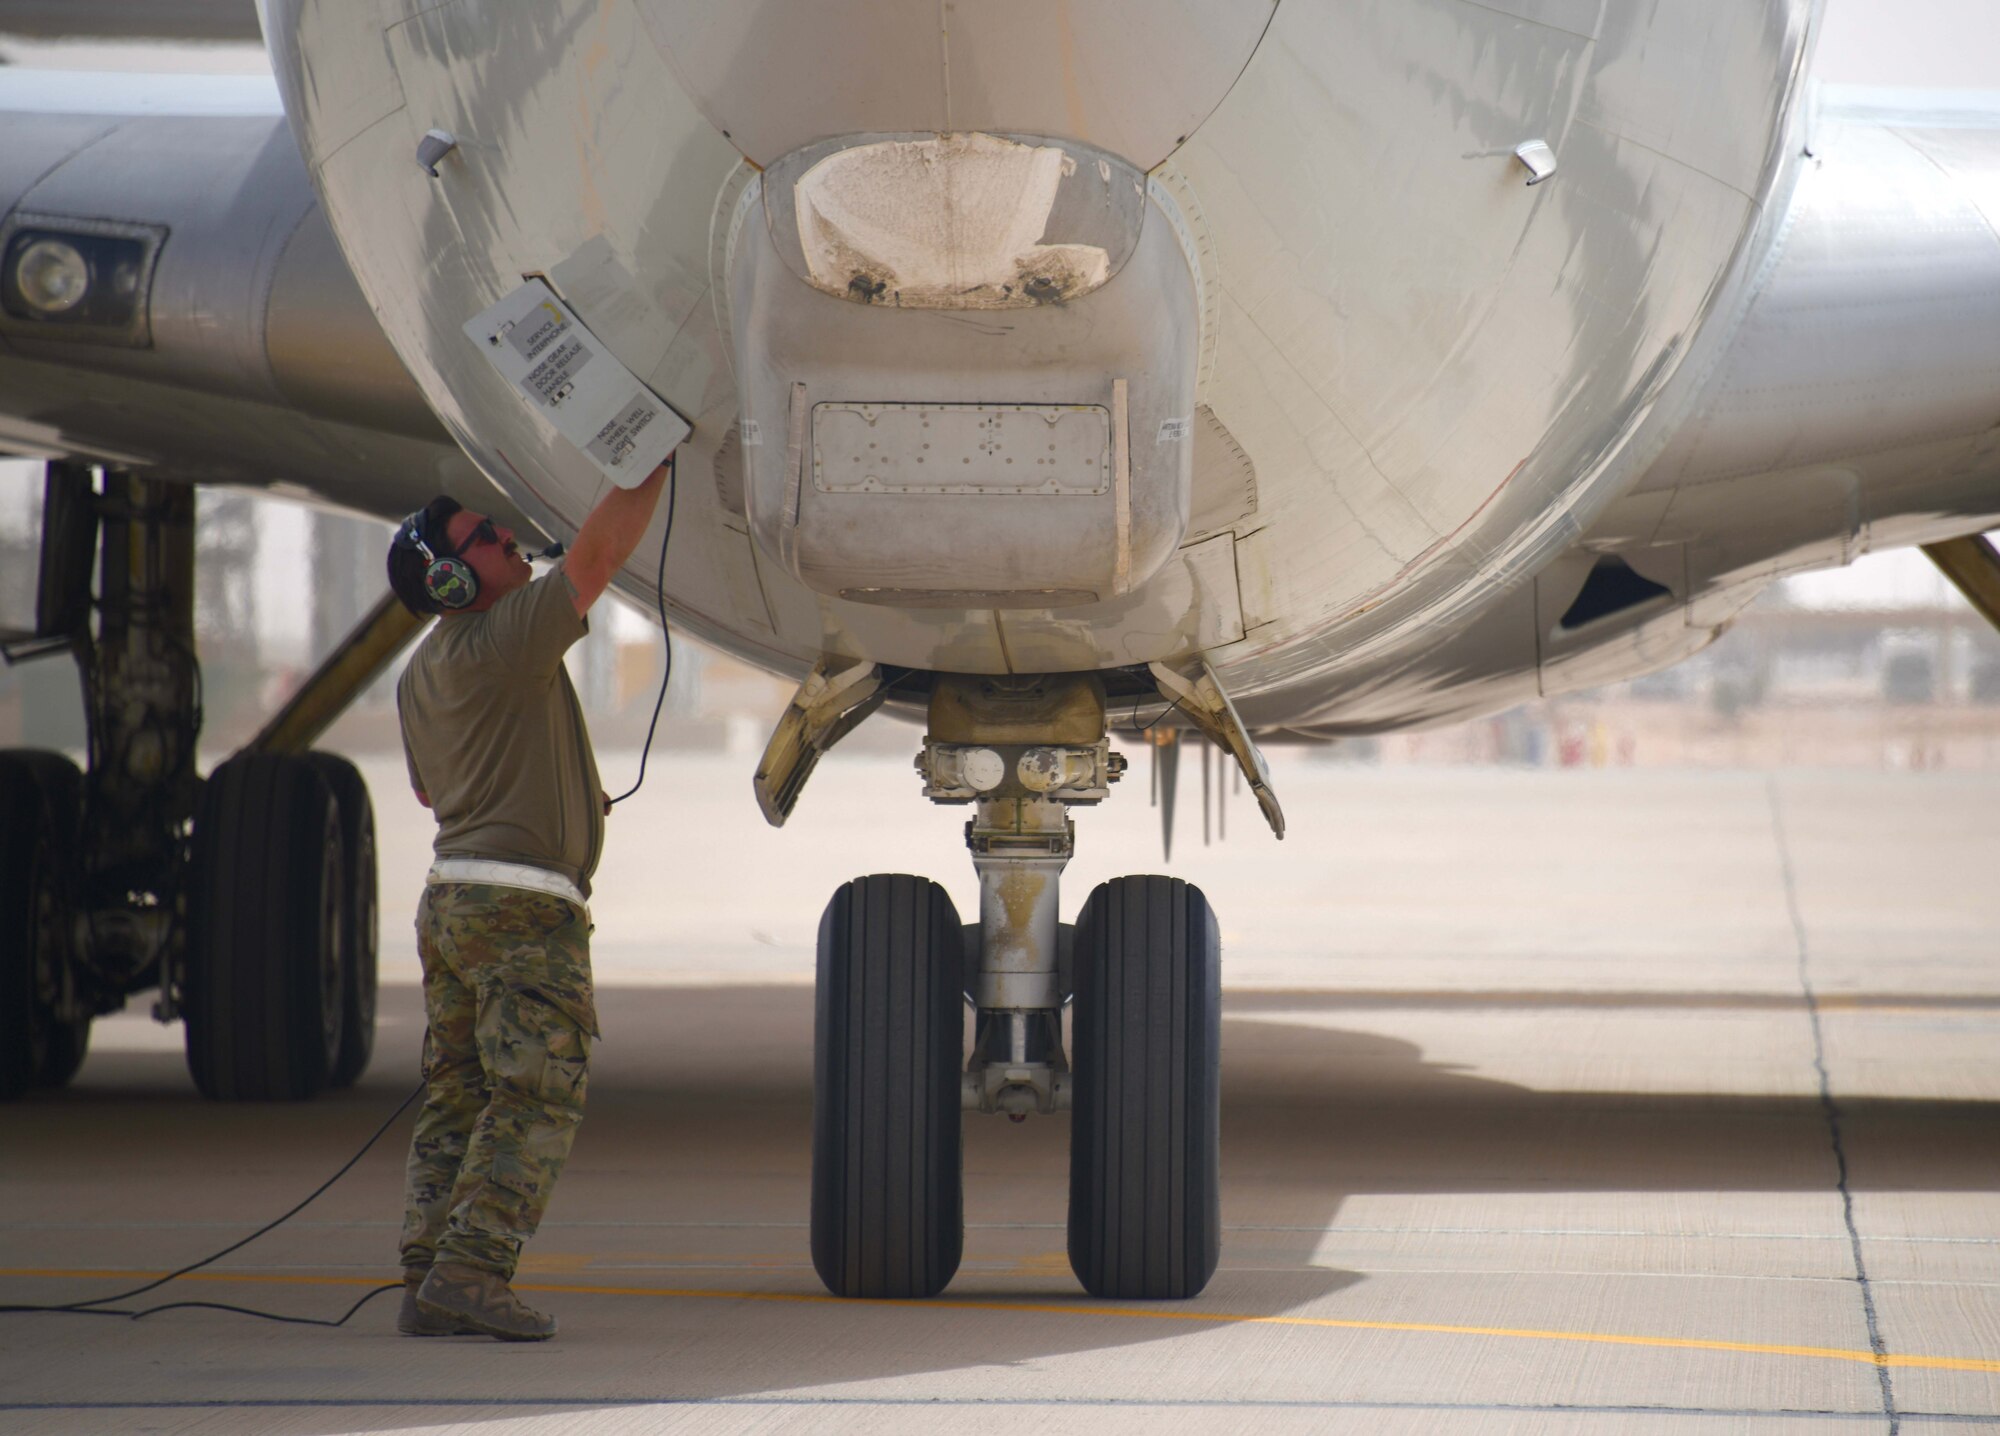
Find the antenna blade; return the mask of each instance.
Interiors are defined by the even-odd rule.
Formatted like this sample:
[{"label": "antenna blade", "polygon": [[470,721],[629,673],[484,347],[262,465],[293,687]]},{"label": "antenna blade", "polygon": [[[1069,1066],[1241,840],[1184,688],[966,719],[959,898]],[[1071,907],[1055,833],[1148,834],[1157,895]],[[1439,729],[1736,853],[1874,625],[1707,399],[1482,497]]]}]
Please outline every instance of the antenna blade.
[{"label": "antenna blade", "polygon": [[1155,732],[1155,770],[1159,786],[1162,833],[1163,862],[1170,862],[1177,792],[1178,769],[1180,756],[1180,729],[1160,729]]}]

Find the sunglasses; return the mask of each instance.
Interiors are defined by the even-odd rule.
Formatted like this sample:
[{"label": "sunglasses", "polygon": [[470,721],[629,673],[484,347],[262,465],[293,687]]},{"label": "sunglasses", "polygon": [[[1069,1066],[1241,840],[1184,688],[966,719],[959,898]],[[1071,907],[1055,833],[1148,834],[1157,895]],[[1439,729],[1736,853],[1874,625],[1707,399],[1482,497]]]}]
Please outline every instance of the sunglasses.
[{"label": "sunglasses", "polygon": [[451,556],[461,556],[477,544],[497,544],[501,542],[491,518],[483,518]]}]

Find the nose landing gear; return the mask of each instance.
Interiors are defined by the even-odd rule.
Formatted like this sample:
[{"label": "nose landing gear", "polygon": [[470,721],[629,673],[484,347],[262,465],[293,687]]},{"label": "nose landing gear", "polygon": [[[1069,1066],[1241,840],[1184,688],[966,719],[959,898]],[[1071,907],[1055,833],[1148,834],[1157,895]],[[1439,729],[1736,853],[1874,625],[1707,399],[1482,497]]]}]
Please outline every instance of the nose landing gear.
[{"label": "nose landing gear", "polygon": [[[1201,892],[1178,878],[1121,877],[1094,889],[1073,932],[1059,922],[1060,876],[1075,848],[1070,808],[1100,802],[1126,766],[1106,741],[1105,688],[1090,674],[1003,679],[939,675],[931,693],[929,732],[917,765],[931,800],[974,807],[965,835],[980,882],[980,921],[961,930],[949,899],[935,883],[902,875],[860,878],[838,890],[820,925],[816,1030],[812,1234],[815,1268],[837,1296],[918,1297],[939,1293],[957,1268],[962,1244],[961,1111],[1025,1117],[1072,1111],[1069,1255],[1080,1282],[1098,1298],[1171,1299],[1195,1296],[1214,1273],[1219,1249],[1219,939],[1215,916]],[[960,1072],[964,1000],[976,1011],[971,1057]],[[1064,1053],[1064,1011],[1073,994],[1071,1054]]]}]

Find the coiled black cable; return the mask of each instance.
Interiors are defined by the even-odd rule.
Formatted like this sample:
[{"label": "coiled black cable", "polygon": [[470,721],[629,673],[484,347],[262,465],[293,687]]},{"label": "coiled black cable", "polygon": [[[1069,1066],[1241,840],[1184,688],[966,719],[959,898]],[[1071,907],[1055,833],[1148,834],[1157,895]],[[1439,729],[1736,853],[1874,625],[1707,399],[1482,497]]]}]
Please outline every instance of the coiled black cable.
[{"label": "coiled black cable", "polygon": [[292,1208],[253,1233],[212,1254],[140,1286],[108,1296],[65,1304],[43,1305],[19,1304],[0,1305],[0,1314],[58,1314],[123,1317],[133,1320],[172,1309],[200,1308],[226,1311],[284,1323],[340,1327],[366,1304],[383,1293],[401,1289],[402,1283],[385,1284],[366,1293],[336,1320],[290,1316],[225,1303],[202,1301],[173,1302],[139,1310],[105,1309],[107,1303],[128,1301],[209,1265],[251,1243],[283,1224],[318,1198],[350,1170],[425,1089],[426,1082],[419,1082],[353,1155],[330,1177]]}]

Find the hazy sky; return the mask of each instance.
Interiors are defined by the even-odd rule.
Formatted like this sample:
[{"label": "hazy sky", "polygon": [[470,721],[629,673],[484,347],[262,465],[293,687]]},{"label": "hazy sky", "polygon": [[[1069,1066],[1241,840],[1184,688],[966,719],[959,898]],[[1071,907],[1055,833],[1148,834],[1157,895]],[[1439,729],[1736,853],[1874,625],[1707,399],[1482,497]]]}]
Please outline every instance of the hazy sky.
[{"label": "hazy sky", "polygon": [[1975,89],[2000,87],[1996,58],[2000,58],[2000,0],[1828,0],[1814,72],[1828,81],[1885,85],[1916,85]]}]

